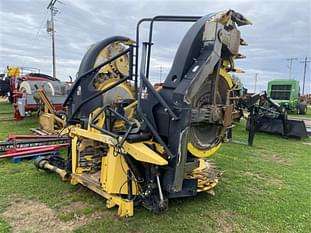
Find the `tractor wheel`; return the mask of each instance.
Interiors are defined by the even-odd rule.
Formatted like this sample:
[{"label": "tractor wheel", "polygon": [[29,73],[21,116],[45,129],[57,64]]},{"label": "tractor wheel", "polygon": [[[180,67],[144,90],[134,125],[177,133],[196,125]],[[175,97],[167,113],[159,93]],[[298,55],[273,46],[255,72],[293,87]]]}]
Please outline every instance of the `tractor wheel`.
[{"label": "tractor wheel", "polygon": [[305,115],[307,112],[307,104],[303,102],[302,102],[298,104],[298,114]]}]

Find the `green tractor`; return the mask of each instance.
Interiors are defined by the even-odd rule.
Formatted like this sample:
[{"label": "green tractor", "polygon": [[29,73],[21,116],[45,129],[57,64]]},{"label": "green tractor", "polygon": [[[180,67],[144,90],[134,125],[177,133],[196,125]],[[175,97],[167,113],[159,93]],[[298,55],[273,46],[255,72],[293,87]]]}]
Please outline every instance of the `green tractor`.
[{"label": "green tractor", "polygon": [[303,100],[300,97],[300,90],[299,81],[295,80],[273,80],[268,82],[268,87],[267,92],[268,96],[272,99],[277,103],[282,106],[290,113],[302,114],[306,114],[307,110],[307,103]]}]

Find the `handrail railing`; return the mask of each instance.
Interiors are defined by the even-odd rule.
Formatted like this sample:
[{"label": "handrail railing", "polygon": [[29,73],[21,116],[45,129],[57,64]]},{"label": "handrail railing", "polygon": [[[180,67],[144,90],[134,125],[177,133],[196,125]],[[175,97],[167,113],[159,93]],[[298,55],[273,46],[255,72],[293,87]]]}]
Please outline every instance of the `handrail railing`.
[{"label": "handrail railing", "polygon": [[137,89],[138,83],[137,85],[138,79],[138,64],[139,46],[140,40],[139,42],[140,36],[140,27],[143,22],[150,22],[149,31],[148,47],[147,60],[146,72],[145,74],[148,79],[149,75],[150,64],[151,50],[152,42],[153,30],[153,26],[154,22],[194,22],[201,18],[201,16],[175,16],[169,15],[165,16],[165,15],[156,16],[152,18],[144,18],[140,20],[137,24],[136,29],[136,45],[135,52],[136,56],[135,61],[136,66],[135,69],[135,88]]}]

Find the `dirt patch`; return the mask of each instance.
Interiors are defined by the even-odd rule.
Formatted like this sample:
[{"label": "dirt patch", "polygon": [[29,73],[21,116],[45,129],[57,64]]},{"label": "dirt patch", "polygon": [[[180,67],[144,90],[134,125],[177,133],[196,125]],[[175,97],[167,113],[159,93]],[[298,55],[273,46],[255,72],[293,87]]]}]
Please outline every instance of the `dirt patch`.
[{"label": "dirt patch", "polygon": [[252,177],[257,180],[262,180],[263,181],[267,180],[267,177],[265,177],[259,174],[248,171],[247,170],[244,174],[245,176],[249,176]]},{"label": "dirt patch", "polygon": [[243,232],[243,227],[237,223],[236,219],[238,214],[235,212],[231,210],[225,210],[217,213],[217,216],[213,216],[213,220],[215,221],[216,228],[218,233],[241,232]]},{"label": "dirt patch", "polygon": [[262,174],[255,173],[248,171],[243,174],[246,176],[252,177],[256,182],[256,183],[260,182],[261,185],[254,187],[253,187],[249,190],[252,191],[256,193],[261,192],[263,192],[263,190],[258,188],[260,187],[266,189],[267,187],[269,188],[272,186],[275,190],[275,188],[279,189],[282,187],[283,181],[275,177],[260,175]]},{"label": "dirt patch", "polygon": [[[66,233],[71,232],[76,229],[93,221],[102,217],[103,213],[96,212],[91,214],[87,216],[83,215],[75,216],[75,218],[71,220],[66,222],[62,222],[58,217],[56,211],[50,208],[44,204],[39,202],[28,200],[16,200],[10,205],[2,215],[11,226],[14,233],[29,231],[35,233],[39,233],[43,232],[50,233]],[[72,204],[71,209],[75,206],[81,206],[81,202],[77,204]],[[69,208],[65,211],[69,211],[70,205]]]},{"label": "dirt patch", "polygon": [[290,161],[287,159],[278,154],[273,153],[269,152],[270,153],[264,153],[260,154],[260,158],[265,161],[272,162],[279,164],[286,165],[290,165]]},{"label": "dirt patch", "polygon": [[62,207],[60,211],[64,213],[70,213],[74,211],[72,210],[79,210],[87,208],[89,206],[85,203],[79,202],[74,202],[70,204]]}]

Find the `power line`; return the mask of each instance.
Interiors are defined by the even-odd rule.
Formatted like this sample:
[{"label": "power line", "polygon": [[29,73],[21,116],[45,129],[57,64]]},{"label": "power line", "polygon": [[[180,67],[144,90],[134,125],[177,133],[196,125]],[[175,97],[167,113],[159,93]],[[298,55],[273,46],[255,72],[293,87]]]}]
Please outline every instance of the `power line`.
[{"label": "power line", "polygon": [[40,25],[35,37],[33,43],[34,45],[34,43],[37,39],[41,30],[43,26],[46,21],[48,15],[48,11],[46,11],[46,13],[43,19],[43,20]]},{"label": "power line", "polygon": [[291,79],[292,71],[292,64],[293,60],[297,60],[299,59],[295,57],[291,57],[291,58],[286,59],[289,63],[289,67],[288,65],[289,71],[289,79]]},{"label": "power line", "polygon": [[304,63],[304,73],[303,82],[302,95],[304,95],[305,85],[306,73],[307,67],[307,63],[310,63],[311,61],[310,59],[309,61],[307,57],[305,57],[304,61],[300,61],[300,63]]}]

